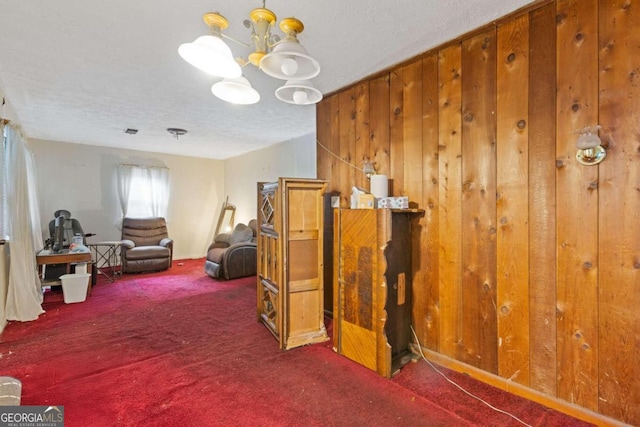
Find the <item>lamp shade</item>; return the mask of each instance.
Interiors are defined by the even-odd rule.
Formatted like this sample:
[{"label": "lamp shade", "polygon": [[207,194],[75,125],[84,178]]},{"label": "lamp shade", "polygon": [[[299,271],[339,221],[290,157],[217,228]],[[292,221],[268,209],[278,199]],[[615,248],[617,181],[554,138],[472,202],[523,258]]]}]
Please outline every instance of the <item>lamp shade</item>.
[{"label": "lamp shade", "polygon": [[241,76],[237,78],[227,78],[214,84],[211,89],[213,94],[220,99],[233,104],[247,105],[257,103],[260,99],[260,95],[251,85],[247,79]]},{"label": "lamp shade", "polygon": [[186,61],[195,67],[209,74],[224,78],[236,78],[242,76],[242,71],[240,66],[234,59],[231,50],[221,38],[213,35],[205,35],[198,37],[193,43],[183,43],[178,50],[180,56]]},{"label": "lamp shade", "polygon": [[595,134],[590,133],[584,133],[578,137],[577,146],[580,149],[586,149],[593,148],[597,147],[601,145],[601,141],[599,137]]},{"label": "lamp shade", "polygon": [[323,95],[318,89],[314,88],[311,82],[305,80],[297,81],[292,80],[286,82],[285,85],[276,89],[275,94],[278,99],[284,102],[299,105],[305,105],[314,104],[318,102],[322,99]]},{"label": "lamp shade", "polygon": [[289,37],[284,40],[275,46],[271,53],[264,56],[260,62],[260,69],[266,74],[272,77],[284,80],[307,80],[317,76],[320,72],[320,66],[318,62],[308,54],[305,48],[298,42],[296,38]]}]

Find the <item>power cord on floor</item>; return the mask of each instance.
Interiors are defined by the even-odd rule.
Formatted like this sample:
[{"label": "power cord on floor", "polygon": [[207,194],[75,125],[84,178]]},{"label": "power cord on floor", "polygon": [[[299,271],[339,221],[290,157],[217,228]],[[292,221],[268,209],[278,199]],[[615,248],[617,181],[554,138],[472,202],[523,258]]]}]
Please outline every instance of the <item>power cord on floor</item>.
[{"label": "power cord on floor", "polygon": [[453,385],[466,394],[475,399],[479,401],[488,407],[495,411],[506,415],[512,418],[527,427],[533,427],[530,425],[523,421],[514,415],[510,413],[495,407],[479,397],[471,393],[450,379],[442,372],[430,361],[427,359],[422,350],[421,344],[413,327],[410,325],[411,330],[416,341],[417,346],[420,352],[422,359],[426,361],[431,367],[435,371],[439,374],[448,382]]}]

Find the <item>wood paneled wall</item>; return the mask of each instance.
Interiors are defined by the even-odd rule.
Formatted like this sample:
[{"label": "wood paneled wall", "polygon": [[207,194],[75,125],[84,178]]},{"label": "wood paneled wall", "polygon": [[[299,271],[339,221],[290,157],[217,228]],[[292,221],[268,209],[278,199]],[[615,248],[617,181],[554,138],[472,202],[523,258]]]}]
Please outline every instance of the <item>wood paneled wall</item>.
[{"label": "wood paneled wall", "polygon": [[[326,97],[317,107],[318,177],[329,181],[328,189],[341,192],[341,205],[347,208],[352,186],[369,186],[361,169],[366,158],[373,161],[378,172],[390,176],[390,195],[408,196],[412,206],[426,210],[414,230],[414,288],[413,325],[424,348],[549,396],[627,423],[640,425],[640,150],[640,4],[629,0],[561,0],[544,2],[470,34],[383,73]],[[578,130],[597,125],[608,156],[599,166],[584,166],[575,160]]]}]

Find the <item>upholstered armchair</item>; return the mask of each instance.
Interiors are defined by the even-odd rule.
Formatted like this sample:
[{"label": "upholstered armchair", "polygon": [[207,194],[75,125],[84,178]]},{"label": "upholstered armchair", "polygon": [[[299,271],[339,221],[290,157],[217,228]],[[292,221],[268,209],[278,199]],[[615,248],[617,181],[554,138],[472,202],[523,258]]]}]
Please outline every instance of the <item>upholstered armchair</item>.
[{"label": "upholstered armchair", "polygon": [[165,218],[124,218],[122,226],[121,264],[123,273],[138,273],[165,270],[171,267],[172,260],[173,240],[169,238]]},{"label": "upholstered armchair", "polygon": [[217,235],[214,241],[208,248],[205,262],[204,271],[210,276],[217,279],[223,279],[227,280],[247,276],[255,275],[257,270],[257,246],[256,242],[257,230],[257,220],[251,220],[248,225],[242,224],[238,224],[231,233],[222,233]]}]

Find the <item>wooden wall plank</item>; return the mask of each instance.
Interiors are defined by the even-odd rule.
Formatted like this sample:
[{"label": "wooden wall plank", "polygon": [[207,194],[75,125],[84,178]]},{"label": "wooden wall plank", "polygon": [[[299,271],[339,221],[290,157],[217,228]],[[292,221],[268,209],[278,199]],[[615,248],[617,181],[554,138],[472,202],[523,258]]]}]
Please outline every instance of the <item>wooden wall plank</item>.
[{"label": "wooden wall plank", "polygon": [[463,176],[462,209],[463,256],[462,260],[463,274],[463,361],[467,363],[493,373],[497,373],[496,263],[496,136],[495,132],[496,68],[496,29],[491,29],[462,42],[462,68],[464,73],[462,81],[463,122],[462,133],[462,172]]},{"label": "wooden wall plank", "polygon": [[597,0],[558,0],[557,5],[557,86],[557,240],[558,376],[558,397],[595,411],[598,407],[598,388],[597,267],[598,168],[582,165],[575,160],[577,136],[575,132],[587,126],[595,126],[598,121],[597,100],[598,95]]},{"label": "wooden wall plank", "polygon": [[421,207],[423,182],[422,165],[423,161],[422,140],[422,61],[416,61],[402,67],[402,102],[403,118],[402,123],[403,173],[403,194],[409,198],[410,207]]},{"label": "wooden wall plank", "polygon": [[414,282],[422,285],[413,287],[414,295],[413,323],[417,334],[423,346],[432,350],[437,350],[439,346],[439,255],[439,219],[438,214],[439,208],[438,201],[439,197],[438,122],[438,53],[433,53],[422,59],[422,109],[423,191],[419,208],[425,209],[425,215],[419,221],[419,228],[413,232],[415,240],[414,250],[419,256],[414,258]]},{"label": "wooden wall plank", "polygon": [[390,185],[389,196],[405,196],[404,183],[404,152],[403,105],[403,68],[398,68],[390,73],[390,89],[389,93],[390,117],[389,121],[390,149],[390,164],[389,183]]},{"label": "wooden wall plank", "polygon": [[601,138],[607,146],[607,158],[598,166],[600,174],[599,185],[599,294],[598,298],[599,328],[599,408],[600,412],[633,425],[640,425],[640,368],[637,363],[640,350],[640,293],[638,289],[640,282],[640,157],[640,145],[637,128],[640,121],[640,43],[637,33],[628,30],[640,28],[640,4],[628,1],[599,1],[600,74],[600,109]]},{"label": "wooden wall plank", "polygon": [[[362,169],[364,161],[369,159],[370,145],[369,112],[369,82],[364,82],[359,84],[355,88],[355,157],[353,163],[357,168]],[[369,188],[368,181],[364,173],[360,170],[356,170],[355,175],[355,185],[364,188]]]},{"label": "wooden wall plank", "polygon": [[439,350],[442,354],[457,359],[462,351],[462,312],[462,233],[461,224],[462,206],[461,202],[462,186],[462,78],[461,45],[453,45],[440,51],[438,55],[438,124],[439,150],[438,154],[439,172],[438,180],[439,254],[438,274],[440,319],[439,330]]},{"label": "wooden wall plank", "polygon": [[[323,100],[316,105],[316,136],[317,140],[316,147],[317,154],[316,175],[318,179],[330,180],[331,176],[331,156],[326,156],[327,152],[324,147],[330,147],[331,124],[330,117],[330,102],[326,99]],[[328,183],[328,188],[331,188],[331,182]]]},{"label": "wooden wall plank", "polygon": [[530,13],[530,28],[529,119],[529,199],[530,303],[530,386],[534,389],[553,396],[557,394],[556,343],[556,215],[555,168],[556,150],[555,146],[556,98],[556,7],[554,2]]},{"label": "wooden wall plank", "polygon": [[390,166],[390,126],[389,122],[390,118],[390,101],[389,97],[390,89],[389,76],[386,75],[370,81],[370,109],[369,113],[370,117],[370,158],[374,163],[377,173],[389,176]]},{"label": "wooden wall plank", "polygon": [[324,154],[330,157],[331,167],[331,185],[326,187],[332,191],[336,191],[340,192],[340,174],[342,162],[339,157],[340,151],[340,119],[339,94],[330,96],[328,101],[330,105],[329,111],[330,117],[330,138],[328,146],[329,151]]},{"label": "wooden wall plank", "polygon": [[525,385],[529,384],[529,228],[528,165],[528,125],[529,28],[528,14],[509,21],[497,29],[497,142],[496,146],[497,162],[497,213],[498,223],[496,247],[497,265],[498,349],[498,375]]},{"label": "wooden wall plank", "polygon": [[[422,109],[423,103],[422,98],[423,92],[422,88],[423,78],[422,61],[418,60],[402,67],[403,113],[403,128],[402,132],[403,144],[404,195],[409,198],[409,206],[413,208],[423,208],[423,203],[423,147],[422,140],[423,114]],[[424,274],[420,268],[421,252],[420,242],[421,232],[418,218],[412,218],[411,252],[412,258],[413,277],[411,281],[424,284]],[[426,303],[423,294],[424,286],[418,288],[412,287],[412,313],[416,306]],[[413,317],[412,324],[416,325],[416,334],[421,335]]]},{"label": "wooden wall plank", "polygon": [[357,170],[352,165],[356,163],[356,121],[355,90],[353,87],[339,93],[339,121],[340,137],[339,154],[342,161],[339,165],[340,173],[340,178],[339,187],[341,194],[341,205],[350,206],[351,187],[356,183],[356,174]]}]

